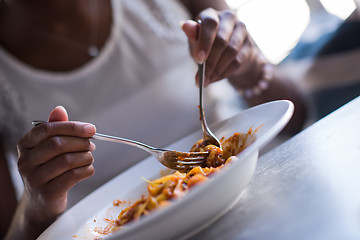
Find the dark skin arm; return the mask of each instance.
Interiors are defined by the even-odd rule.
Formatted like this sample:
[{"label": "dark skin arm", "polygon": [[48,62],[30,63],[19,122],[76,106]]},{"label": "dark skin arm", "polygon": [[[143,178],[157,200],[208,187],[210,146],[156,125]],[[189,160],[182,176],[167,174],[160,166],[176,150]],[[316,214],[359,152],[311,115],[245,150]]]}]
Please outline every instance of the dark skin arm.
[{"label": "dark skin arm", "polygon": [[[281,133],[281,135],[288,136],[292,136],[296,134],[301,131],[306,120],[307,116],[307,110],[305,106],[304,100],[302,96],[297,87],[293,82],[289,80],[275,69],[274,73],[273,71],[274,76],[273,80],[270,82],[269,87],[258,96],[254,96],[246,99],[247,103],[251,106],[255,106],[259,104],[271,101],[278,100],[287,99],[293,102],[295,107],[294,111],[293,116],[289,122]],[[234,86],[236,89],[236,84],[235,82]],[[232,80],[236,80],[236,78]]]},{"label": "dark skin arm", "polygon": [[[7,195],[0,198],[0,210],[1,214],[0,223],[0,239],[4,238],[13,216],[16,208],[17,206],[17,200],[15,195],[15,191],[13,185],[10,174],[9,174],[7,161],[6,161],[4,152],[0,147],[0,180],[2,191],[2,192],[6,194]],[[1,143],[0,146],[2,146]]]}]

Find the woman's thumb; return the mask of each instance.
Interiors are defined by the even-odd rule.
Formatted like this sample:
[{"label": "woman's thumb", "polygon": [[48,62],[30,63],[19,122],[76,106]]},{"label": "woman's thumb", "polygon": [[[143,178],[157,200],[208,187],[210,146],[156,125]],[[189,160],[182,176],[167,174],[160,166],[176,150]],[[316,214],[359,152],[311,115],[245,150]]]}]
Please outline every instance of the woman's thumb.
[{"label": "woman's thumb", "polygon": [[50,122],[59,121],[68,121],[68,115],[66,109],[62,106],[58,106],[50,113],[48,121]]},{"label": "woman's thumb", "polygon": [[188,38],[191,43],[194,43],[197,39],[198,38],[199,24],[196,22],[192,20],[188,20],[186,21],[180,22],[180,25],[182,29]]}]

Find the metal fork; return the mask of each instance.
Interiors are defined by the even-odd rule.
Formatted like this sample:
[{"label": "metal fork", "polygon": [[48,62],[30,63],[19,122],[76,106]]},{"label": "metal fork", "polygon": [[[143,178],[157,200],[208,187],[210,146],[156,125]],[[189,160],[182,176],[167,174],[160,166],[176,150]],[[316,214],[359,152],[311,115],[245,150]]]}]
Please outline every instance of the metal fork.
[{"label": "metal fork", "polygon": [[[133,146],[141,149],[147,152],[157,159],[160,163],[169,168],[183,172],[187,171],[197,166],[205,167],[206,157],[210,154],[207,152],[183,152],[153,147],[140,142],[128,139],[99,133],[95,133],[95,135],[91,138],[99,140],[121,143]],[[31,123],[35,126],[46,123],[45,121],[37,120]]]},{"label": "metal fork", "polygon": [[205,116],[203,108],[203,89],[204,85],[205,69],[205,62],[201,64],[198,64],[199,80],[199,93],[200,98],[199,100],[200,104],[199,106],[200,116],[200,120],[202,125],[203,135],[203,140],[202,145],[207,145],[211,144],[216,146],[222,149],[221,143],[218,139],[209,128],[206,122]]}]

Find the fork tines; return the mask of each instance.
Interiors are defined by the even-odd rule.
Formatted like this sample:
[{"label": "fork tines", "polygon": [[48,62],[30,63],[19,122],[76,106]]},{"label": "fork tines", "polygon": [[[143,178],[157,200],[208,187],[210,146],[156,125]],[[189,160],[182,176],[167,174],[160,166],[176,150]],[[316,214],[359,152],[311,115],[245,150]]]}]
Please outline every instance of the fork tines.
[{"label": "fork tines", "polygon": [[209,154],[209,152],[181,152],[173,151],[172,154],[172,161],[176,162],[183,161],[181,162],[186,162],[193,161],[202,162],[206,161],[206,158]]},{"label": "fork tines", "polygon": [[175,164],[177,169],[180,171],[186,171],[190,170],[195,167],[199,166],[201,167],[205,167],[206,159],[206,157],[210,154],[207,152],[177,152],[175,151],[172,159],[171,159],[174,165]]}]

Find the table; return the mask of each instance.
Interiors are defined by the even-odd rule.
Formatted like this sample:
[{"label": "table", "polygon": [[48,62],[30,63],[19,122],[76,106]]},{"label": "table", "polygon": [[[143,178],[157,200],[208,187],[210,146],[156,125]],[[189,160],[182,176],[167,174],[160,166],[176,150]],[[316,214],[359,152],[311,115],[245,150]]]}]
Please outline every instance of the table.
[{"label": "table", "polygon": [[360,239],[360,96],[338,110],[317,122],[271,151],[259,158],[256,171],[249,185],[242,194],[241,198],[234,208],[221,218],[202,231],[190,238],[191,240],[200,239],[235,239],[298,240]]}]

